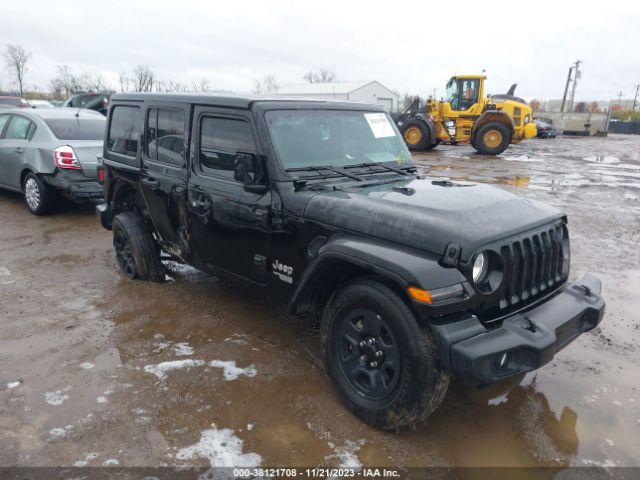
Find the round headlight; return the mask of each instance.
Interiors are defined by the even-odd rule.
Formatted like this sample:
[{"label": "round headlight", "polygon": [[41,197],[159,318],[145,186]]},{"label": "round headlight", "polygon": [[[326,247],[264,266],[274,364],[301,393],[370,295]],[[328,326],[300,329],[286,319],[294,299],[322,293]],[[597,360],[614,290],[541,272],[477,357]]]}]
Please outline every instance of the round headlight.
[{"label": "round headlight", "polygon": [[486,254],[483,252],[476,256],[475,260],[473,264],[472,273],[474,283],[478,283],[481,279],[482,280],[486,273],[487,272],[488,262],[486,258]]}]

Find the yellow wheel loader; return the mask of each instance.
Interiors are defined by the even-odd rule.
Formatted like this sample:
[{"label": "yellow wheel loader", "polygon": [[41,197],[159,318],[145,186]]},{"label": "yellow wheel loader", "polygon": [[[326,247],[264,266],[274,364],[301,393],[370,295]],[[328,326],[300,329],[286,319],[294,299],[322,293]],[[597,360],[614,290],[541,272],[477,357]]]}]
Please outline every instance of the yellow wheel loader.
[{"label": "yellow wheel loader", "polygon": [[515,144],[526,138],[536,137],[537,130],[532,118],[532,110],[524,100],[514,95],[516,85],[513,85],[507,94],[484,97],[484,82],[487,76],[479,75],[459,75],[451,78],[447,84],[444,100],[437,101],[430,97],[423,107],[417,98],[409,108],[395,119],[404,139],[410,150],[421,151],[432,149],[440,143],[470,143],[480,154],[495,155],[502,153],[510,144]]}]

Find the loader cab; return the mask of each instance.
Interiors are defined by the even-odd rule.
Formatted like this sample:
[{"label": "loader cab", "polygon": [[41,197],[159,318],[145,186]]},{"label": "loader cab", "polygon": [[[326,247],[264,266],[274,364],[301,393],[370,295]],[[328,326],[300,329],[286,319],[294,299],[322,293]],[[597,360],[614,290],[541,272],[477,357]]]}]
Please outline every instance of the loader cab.
[{"label": "loader cab", "polygon": [[483,81],[485,77],[473,76],[457,76],[450,79],[446,85],[445,101],[450,105],[451,111],[458,112],[466,112],[470,110],[478,104],[483,95]]}]

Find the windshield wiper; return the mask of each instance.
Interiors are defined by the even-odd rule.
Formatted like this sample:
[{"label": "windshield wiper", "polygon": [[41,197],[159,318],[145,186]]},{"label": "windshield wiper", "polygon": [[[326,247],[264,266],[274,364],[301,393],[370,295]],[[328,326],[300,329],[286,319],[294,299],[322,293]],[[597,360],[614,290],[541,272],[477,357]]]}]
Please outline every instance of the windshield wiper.
[{"label": "windshield wiper", "polygon": [[376,167],[381,167],[388,171],[390,171],[407,176],[409,174],[407,171],[381,163],[369,162],[362,162],[364,163],[346,165],[342,168],[353,168]]},{"label": "windshield wiper", "polygon": [[356,175],[345,171],[343,169],[327,165],[328,166],[309,166],[305,167],[289,168],[284,171],[287,172],[300,172],[307,171],[314,172],[312,171],[320,172],[324,170],[330,171],[349,178],[353,179],[357,181],[362,181],[362,179]]}]

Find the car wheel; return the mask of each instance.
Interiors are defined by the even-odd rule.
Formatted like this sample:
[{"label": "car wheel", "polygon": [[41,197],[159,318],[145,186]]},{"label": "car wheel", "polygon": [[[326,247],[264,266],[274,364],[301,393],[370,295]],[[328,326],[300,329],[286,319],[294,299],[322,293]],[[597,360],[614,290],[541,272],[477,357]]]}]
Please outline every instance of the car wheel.
[{"label": "car wheel", "polygon": [[116,262],[120,270],[131,279],[137,278],[143,280],[162,282],[165,278],[164,267],[160,260],[160,251],[147,226],[140,216],[132,212],[125,212],[115,216],[112,226],[113,238],[113,243],[115,251]]},{"label": "car wheel", "polygon": [[46,184],[33,172],[29,172],[23,179],[23,195],[27,206],[30,212],[36,215],[43,215],[49,213],[51,209],[55,192]]},{"label": "car wheel", "polygon": [[402,128],[402,136],[409,150],[414,151],[423,151],[429,149],[431,144],[430,139],[429,130],[427,126],[423,121],[415,120],[411,120],[404,124]]},{"label": "car wheel", "polygon": [[481,126],[476,133],[473,146],[480,154],[489,155],[497,155],[505,151],[511,141],[511,134],[508,128],[500,122],[489,122],[486,124]]},{"label": "car wheel", "polygon": [[393,430],[410,425],[432,413],[442,401],[448,388],[449,376],[437,365],[436,350],[430,332],[421,328],[405,302],[393,291],[381,283],[366,278],[347,285],[335,293],[325,308],[321,329],[325,362],[330,377],[342,400],[353,413],[366,422],[381,429]]}]

